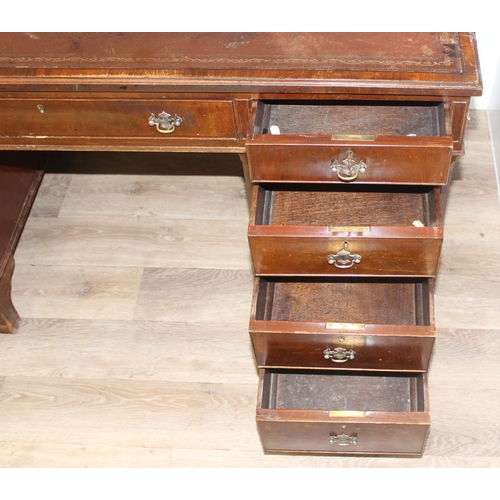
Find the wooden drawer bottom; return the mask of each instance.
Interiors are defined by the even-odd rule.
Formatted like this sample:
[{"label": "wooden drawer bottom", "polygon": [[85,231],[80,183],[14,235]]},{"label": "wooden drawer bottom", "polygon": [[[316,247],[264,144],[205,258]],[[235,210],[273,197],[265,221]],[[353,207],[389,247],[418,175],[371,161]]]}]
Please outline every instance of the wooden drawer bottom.
[{"label": "wooden drawer bottom", "polygon": [[340,455],[396,455],[421,456],[424,448],[430,425],[426,374],[366,372],[362,373],[343,372],[269,370],[263,369],[260,373],[259,396],[257,411],[257,423],[265,452],[314,453]]}]

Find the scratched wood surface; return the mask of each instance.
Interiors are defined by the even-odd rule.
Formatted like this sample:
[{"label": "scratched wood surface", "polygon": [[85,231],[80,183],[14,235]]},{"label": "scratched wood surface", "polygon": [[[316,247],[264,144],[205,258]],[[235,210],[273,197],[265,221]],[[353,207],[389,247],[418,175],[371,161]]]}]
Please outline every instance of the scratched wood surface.
[{"label": "scratched wood surface", "polygon": [[[182,156],[113,156],[105,154],[61,155],[45,179],[15,256],[17,264],[13,281],[13,299],[23,320],[17,335],[0,335],[0,467],[500,467],[500,234],[500,212],[486,114],[473,111],[467,134],[467,155],[456,164],[445,223],[445,239],[435,297],[438,334],[430,370],[431,431],[423,459],[363,458],[263,455],[255,424],[257,375],[247,331],[252,289],[252,273],[246,238],[247,212],[244,183],[236,156],[195,155],[187,168]],[[97,169],[106,169],[106,176],[93,175]]]}]

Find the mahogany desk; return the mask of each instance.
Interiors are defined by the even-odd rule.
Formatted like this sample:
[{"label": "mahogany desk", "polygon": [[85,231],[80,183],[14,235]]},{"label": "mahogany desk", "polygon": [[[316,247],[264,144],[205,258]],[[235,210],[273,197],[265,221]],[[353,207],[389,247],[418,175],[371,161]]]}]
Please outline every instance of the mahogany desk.
[{"label": "mahogany desk", "polygon": [[[454,157],[463,153],[463,137],[470,97],[482,93],[474,34],[458,33],[2,33],[0,39],[0,332],[14,333],[20,321],[10,296],[14,251],[42,178],[47,154],[54,151],[232,152],[241,157],[251,208],[249,239],[256,279],[249,329],[261,378],[258,394],[257,419],[264,450],[304,453],[398,455],[421,456],[430,424],[426,374],[435,335],[432,292],[442,240],[442,219]],[[334,406],[341,391],[349,393],[347,408]]]}]

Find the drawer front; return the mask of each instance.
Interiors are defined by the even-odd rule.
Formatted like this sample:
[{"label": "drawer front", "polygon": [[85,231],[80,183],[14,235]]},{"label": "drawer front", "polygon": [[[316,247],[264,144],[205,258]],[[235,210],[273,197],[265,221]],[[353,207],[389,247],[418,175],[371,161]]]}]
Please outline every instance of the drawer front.
[{"label": "drawer front", "polygon": [[333,141],[329,138],[315,138],[271,136],[255,136],[247,142],[248,159],[251,178],[253,182],[288,182],[339,183],[350,182],[372,184],[380,183],[389,184],[445,185],[448,178],[452,156],[452,140],[448,137],[425,138],[417,137],[395,139],[391,138],[377,138],[372,142],[343,142]]},{"label": "drawer front", "polygon": [[418,457],[422,455],[430,426],[429,422],[400,424],[378,423],[379,424],[335,422],[333,418],[331,423],[320,422],[287,421],[286,417],[282,418],[274,412],[258,411],[257,416],[257,425],[265,452],[308,453],[314,453],[334,455],[371,455],[376,456],[393,455],[413,456]]},{"label": "drawer front", "polygon": [[[2,99],[2,105],[0,109],[0,137],[25,139],[76,138],[112,138],[122,140],[126,138],[139,138],[149,141],[177,141],[181,139],[199,139],[236,138],[236,132],[232,101],[193,100],[93,99],[74,99],[70,100],[41,98],[39,99]],[[155,119],[159,120],[162,112],[170,114],[172,119],[177,115],[182,121],[178,126],[159,123],[158,127],[153,123]]]},{"label": "drawer front", "polygon": [[[365,329],[374,333],[358,334],[349,330],[346,324],[346,331],[331,333],[292,333],[272,332],[252,331],[252,324],[250,334],[258,367],[303,368],[312,368],[334,370],[369,370],[422,371],[427,370],[435,337],[432,331],[424,328],[419,333],[418,328],[408,329],[400,327],[407,335],[389,333],[382,328],[366,326]],[[353,329],[357,326],[352,324]]]},{"label": "drawer front", "polygon": [[[319,232],[313,235],[299,234],[285,234],[277,228],[249,227],[249,242],[256,275],[267,275],[362,276],[432,276],[436,275],[442,241],[442,231],[437,228],[416,228],[413,234],[405,237],[391,237],[388,230],[386,237],[377,237],[372,230],[373,237],[350,237],[341,238]],[[337,258],[343,250],[348,251],[349,256]],[[264,231],[264,229],[277,229],[273,231]],[[337,256],[335,262],[331,261]]]}]

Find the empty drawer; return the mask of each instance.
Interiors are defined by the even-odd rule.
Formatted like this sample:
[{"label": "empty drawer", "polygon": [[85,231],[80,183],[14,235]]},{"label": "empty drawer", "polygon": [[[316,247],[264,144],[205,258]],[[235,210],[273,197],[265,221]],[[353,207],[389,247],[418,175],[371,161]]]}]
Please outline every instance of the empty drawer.
[{"label": "empty drawer", "polygon": [[250,322],[250,333],[258,367],[315,368],[338,370],[377,370],[422,371],[427,369],[435,337],[433,298],[433,280],[425,278],[417,279],[403,278],[395,279],[353,278],[299,278],[257,277],[255,283]]},{"label": "empty drawer", "polygon": [[422,456],[430,425],[426,374],[350,372],[308,372],[261,369],[260,376],[257,415],[257,423],[264,450],[269,452],[310,453],[338,455],[359,455]]},{"label": "empty drawer", "polygon": [[286,102],[259,102],[256,113],[254,132],[247,139],[248,162],[252,181],[259,182],[365,183],[446,185],[451,164],[453,143],[447,117],[443,103],[427,102],[394,102],[390,103],[353,101],[317,103],[292,103]]}]

